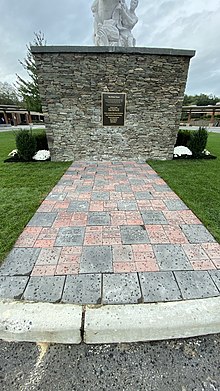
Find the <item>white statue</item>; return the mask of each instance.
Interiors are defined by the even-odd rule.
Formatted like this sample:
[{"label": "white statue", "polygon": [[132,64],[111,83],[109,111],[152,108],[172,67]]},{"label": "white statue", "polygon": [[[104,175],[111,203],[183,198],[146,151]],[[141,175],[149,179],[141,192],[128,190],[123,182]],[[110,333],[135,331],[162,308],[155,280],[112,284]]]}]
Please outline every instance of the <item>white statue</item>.
[{"label": "white statue", "polygon": [[130,0],[130,8],[128,8],[125,0],[95,0],[92,6],[92,10],[94,17],[94,42],[96,46],[113,46],[134,47],[136,42],[131,32],[134,27],[138,21],[138,17],[136,16],[135,11],[138,5],[138,0]]}]

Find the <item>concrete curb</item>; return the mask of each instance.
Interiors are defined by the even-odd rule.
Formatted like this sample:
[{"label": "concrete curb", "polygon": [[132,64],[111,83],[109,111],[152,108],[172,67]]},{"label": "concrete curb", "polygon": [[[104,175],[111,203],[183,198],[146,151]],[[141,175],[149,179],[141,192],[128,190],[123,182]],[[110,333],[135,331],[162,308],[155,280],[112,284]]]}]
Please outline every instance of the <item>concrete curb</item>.
[{"label": "concrete curb", "polygon": [[7,341],[25,342],[39,342],[73,344],[85,343],[92,344],[141,342],[157,340],[192,337],[220,333],[220,297],[173,302],[129,305],[84,306],[69,304],[59,304],[5,301],[0,301],[0,339]]},{"label": "concrete curb", "polygon": [[220,333],[220,297],[213,298],[153,304],[128,305],[106,306],[98,308],[86,307],[84,343],[90,344],[136,342],[191,337],[217,333]]},{"label": "concrete curb", "polygon": [[32,303],[11,301],[0,302],[0,339],[8,341],[44,342],[53,343],[58,343],[77,344],[81,343],[81,333],[82,307],[78,305],[65,305],[45,303]]}]

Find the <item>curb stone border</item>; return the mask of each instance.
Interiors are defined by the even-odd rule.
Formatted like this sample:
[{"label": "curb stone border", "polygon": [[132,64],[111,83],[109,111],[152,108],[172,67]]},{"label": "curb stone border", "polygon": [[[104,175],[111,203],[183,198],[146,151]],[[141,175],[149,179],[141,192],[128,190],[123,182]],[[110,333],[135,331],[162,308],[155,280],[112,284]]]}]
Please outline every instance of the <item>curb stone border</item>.
[{"label": "curb stone border", "polygon": [[211,334],[220,333],[220,297],[175,302],[128,305],[84,306],[65,304],[33,303],[10,301],[0,301],[0,339],[7,341],[60,343],[67,344],[79,344],[83,342],[87,344],[92,344],[142,342],[148,341],[192,337]]}]

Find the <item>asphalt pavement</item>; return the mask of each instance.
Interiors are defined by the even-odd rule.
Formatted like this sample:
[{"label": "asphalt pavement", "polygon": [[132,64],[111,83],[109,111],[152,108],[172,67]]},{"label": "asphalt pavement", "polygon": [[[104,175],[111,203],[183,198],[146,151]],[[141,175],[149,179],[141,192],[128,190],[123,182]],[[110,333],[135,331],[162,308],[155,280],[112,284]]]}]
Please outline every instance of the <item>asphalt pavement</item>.
[{"label": "asphalt pavement", "polygon": [[104,345],[94,345],[90,346],[83,344],[77,346],[69,345],[45,345],[37,346],[31,343],[12,343],[0,342],[0,391],[33,391],[37,390],[44,391],[163,391],[220,391],[220,365],[219,361],[220,351],[220,335],[214,335],[205,337],[183,340],[130,344]]}]

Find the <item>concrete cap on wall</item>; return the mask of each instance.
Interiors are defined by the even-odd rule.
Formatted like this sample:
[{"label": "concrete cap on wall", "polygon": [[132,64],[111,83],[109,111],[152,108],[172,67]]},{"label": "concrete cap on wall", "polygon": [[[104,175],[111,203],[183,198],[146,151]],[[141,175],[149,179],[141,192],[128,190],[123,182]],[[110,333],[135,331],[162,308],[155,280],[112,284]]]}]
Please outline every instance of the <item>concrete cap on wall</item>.
[{"label": "concrete cap on wall", "polygon": [[195,50],[176,49],[168,48],[156,48],[136,47],[132,48],[128,47],[104,46],[31,46],[31,50],[33,54],[42,53],[84,53],[106,53],[125,54],[158,55],[163,55],[189,57],[194,57],[196,52]]}]

